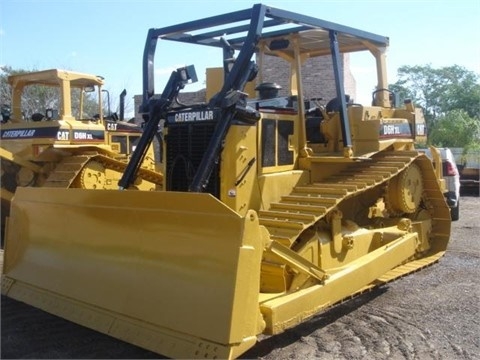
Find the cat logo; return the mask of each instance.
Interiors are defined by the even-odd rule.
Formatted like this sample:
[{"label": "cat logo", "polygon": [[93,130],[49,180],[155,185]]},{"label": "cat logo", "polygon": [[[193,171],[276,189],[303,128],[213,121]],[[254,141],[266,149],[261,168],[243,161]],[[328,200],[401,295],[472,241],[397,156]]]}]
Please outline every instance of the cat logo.
[{"label": "cat logo", "polygon": [[175,114],[175,122],[197,121],[213,120],[214,118],[214,114],[212,110],[207,110],[209,111],[199,111],[191,112],[179,113]]},{"label": "cat logo", "polygon": [[58,131],[57,136],[57,140],[62,141],[68,141],[70,137],[70,135],[69,131]]},{"label": "cat logo", "polygon": [[420,136],[425,136],[426,134],[425,128],[425,124],[417,124],[416,127],[416,134]]}]

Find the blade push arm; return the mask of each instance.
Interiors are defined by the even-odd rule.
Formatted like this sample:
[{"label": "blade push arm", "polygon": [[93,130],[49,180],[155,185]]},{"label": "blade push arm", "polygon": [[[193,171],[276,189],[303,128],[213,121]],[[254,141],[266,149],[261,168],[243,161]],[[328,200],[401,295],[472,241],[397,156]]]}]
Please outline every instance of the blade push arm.
[{"label": "blade push arm", "polygon": [[122,177],[119,182],[119,190],[127,189],[134,181],[138,170],[145,156],[148,147],[151,143],[157,131],[160,120],[165,117],[170,108],[173,101],[184,87],[188,83],[193,83],[197,81],[197,78],[194,66],[190,65],[173,71],[165,88],[160,98],[150,98],[147,104],[142,104],[143,111],[149,113],[148,118],[144,130],[137,146],[134,151]]},{"label": "blade push arm", "polygon": [[[257,4],[253,7],[249,31],[244,45],[240,51],[238,58],[234,61],[232,69],[229,73],[222,88],[219,93],[214,96],[210,102],[210,107],[218,107],[222,108],[221,118],[215,129],[211,140],[190,186],[190,191],[195,192],[201,192],[207,187],[209,177],[222,149],[222,143],[227,133],[233,118],[237,115],[250,117],[252,115],[258,119],[259,114],[248,114],[244,106],[243,91],[247,82],[252,80],[257,75],[258,67],[254,62],[250,60],[256,51],[256,47],[261,36],[266,8],[264,5]],[[228,42],[224,42],[224,46],[228,49]]]}]

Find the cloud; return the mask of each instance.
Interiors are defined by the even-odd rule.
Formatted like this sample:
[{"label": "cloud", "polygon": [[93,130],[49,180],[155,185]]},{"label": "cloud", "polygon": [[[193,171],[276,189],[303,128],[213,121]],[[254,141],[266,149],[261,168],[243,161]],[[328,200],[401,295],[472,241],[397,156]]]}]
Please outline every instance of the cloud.
[{"label": "cloud", "polygon": [[0,28],[0,36],[4,36],[6,34],[3,28]]}]

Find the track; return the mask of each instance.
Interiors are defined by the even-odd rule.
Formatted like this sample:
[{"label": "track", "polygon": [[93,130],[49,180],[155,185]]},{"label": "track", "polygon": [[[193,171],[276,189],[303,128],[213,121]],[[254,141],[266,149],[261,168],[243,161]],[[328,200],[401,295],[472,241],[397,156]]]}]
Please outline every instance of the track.
[{"label": "track", "polygon": [[[259,212],[260,224],[266,226],[273,240],[289,245],[306,229],[324,217],[343,201],[362,192],[385,183],[405,169],[419,157],[417,152],[382,152],[368,161],[352,164],[349,169],[321,183],[314,183],[308,186],[295,187],[291,194],[282,197],[280,202],[272,203],[270,209]],[[427,199],[434,201],[442,198],[434,177],[425,179]]]},{"label": "track", "polygon": [[[64,157],[49,176],[43,186],[50,187],[60,187],[62,188],[75,187],[76,180],[81,172],[89,163],[94,161],[102,165],[104,170],[108,169],[117,172],[119,179],[128,164],[124,161],[119,160],[94,152],[91,154],[73,155],[73,156]],[[138,169],[137,176],[144,180],[161,186],[163,182],[163,175],[154,171],[143,168]],[[117,188],[116,181],[112,188]]]},{"label": "track", "polygon": [[424,201],[428,205],[432,220],[432,230],[430,242],[440,244],[429,254],[424,254],[423,258],[412,261],[393,270],[383,276],[378,282],[384,283],[429,265],[437,261],[443,254],[450,235],[449,229],[450,218],[447,212],[443,212],[439,209],[445,209],[445,202],[434,174],[428,167],[432,164],[425,156],[420,155],[416,152],[385,151],[377,154],[367,161],[353,163],[345,170],[329,178],[325,182],[316,183],[306,186],[295,187],[289,195],[283,196],[279,202],[272,203],[269,210],[259,211],[260,224],[265,226],[268,230],[272,239],[290,248],[297,238],[307,229],[325,217],[333,210],[347,200],[373,188],[385,185],[415,162],[422,170],[424,189]]}]

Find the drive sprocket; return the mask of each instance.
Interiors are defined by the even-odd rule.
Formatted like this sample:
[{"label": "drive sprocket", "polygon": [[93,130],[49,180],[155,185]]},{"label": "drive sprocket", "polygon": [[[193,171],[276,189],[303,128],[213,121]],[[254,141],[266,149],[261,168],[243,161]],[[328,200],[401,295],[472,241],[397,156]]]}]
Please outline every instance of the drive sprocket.
[{"label": "drive sprocket", "polygon": [[386,192],[386,202],[389,212],[393,214],[410,214],[415,212],[420,204],[424,188],[421,169],[417,164],[411,164],[397,176],[389,181]]},{"label": "drive sprocket", "polygon": [[90,160],[81,171],[79,175],[79,180],[82,188],[87,189],[104,189],[106,181],[105,168],[100,162],[94,160]]}]

